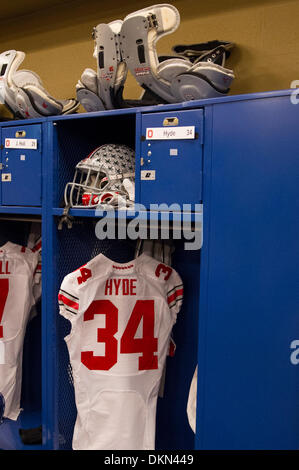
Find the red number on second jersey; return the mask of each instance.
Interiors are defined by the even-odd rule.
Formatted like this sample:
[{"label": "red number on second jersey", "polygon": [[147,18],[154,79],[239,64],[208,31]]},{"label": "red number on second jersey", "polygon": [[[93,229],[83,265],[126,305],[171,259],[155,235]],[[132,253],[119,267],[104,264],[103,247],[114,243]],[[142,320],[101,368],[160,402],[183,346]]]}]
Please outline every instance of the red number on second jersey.
[{"label": "red number on second jersey", "polygon": [[9,290],[9,279],[7,278],[1,278],[0,281],[0,339],[3,338],[3,327],[1,324],[3,316],[5,306]]},{"label": "red number on second jersey", "polygon": [[118,310],[110,300],[97,300],[92,302],[88,309],[84,314],[84,321],[93,320],[95,315],[102,314],[106,316],[106,324],[105,328],[98,328],[98,335],[97,339],[99,343],[105,343],[105,356],[98,356],[94,355],[93,351],[89,351],[81,352],[81,361],[89,370],[109,370],[117,361],[117,339],[113,336],[117,333],[118,325]]},{"label": "red number on second jersey", "polygon": [[[142,355],[139,359],[139,370],[149,370],[158,368],[158,357],[153,353],[158,351],[158,340],[154,336],[154,325],[155,321],[154,302],[153,300],[138,300],[135,305],[130,318],[121,339],[120,348],[120,353],[137,353],[141,351]],[[136,338],[136,333],[141,320],[143,320],[142,329],[142,338]]]},{"label": "red number on second jersey", "polygon": [[169,267],[164,265],[165,264],[160,263],[157,267],[155,273],[157,277],[160,277],[161,273],[161,272],[165,274],[164,279],[166,281],[168,280],[172,272],[172,268]]},{"label": "red number on second jersey", "polygon": [[81,276],[77,278],[77,280],[79,285],[81,284],[91,277],[92,277],[92,273],[90,269],[86,268],[82,267],[84,268],[80,268],[80,270]]}]

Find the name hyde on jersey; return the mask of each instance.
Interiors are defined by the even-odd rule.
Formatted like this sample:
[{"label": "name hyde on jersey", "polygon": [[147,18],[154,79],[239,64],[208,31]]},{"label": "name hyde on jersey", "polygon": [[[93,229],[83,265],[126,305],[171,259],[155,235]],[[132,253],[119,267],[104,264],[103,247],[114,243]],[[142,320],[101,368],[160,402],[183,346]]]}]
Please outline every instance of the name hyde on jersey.
[{"label": "name hyde on jersey", "polygon": [[[122,279],[116,278],[106,279],[105,288],[105,296],[108,295],[121,295],[128,296],[126,295],[135,296],[136,294],[136,287],[137,279],[130,278],[130,279],[126,278]],[[79,268],[80,274],[81,275],[77,277],[77,281],[79,285],[86,282],[88,279],[92,278],[92,272],[90,269],[83,267]]]},{"label": "name hyde on jersey", "polygon": [[108,279],[105,284],[105,295],[122,295],[127,296],[125,295],[135,296],[136,294],[136,287],[137,279],[119,279],[111,278],[113,279]]}]

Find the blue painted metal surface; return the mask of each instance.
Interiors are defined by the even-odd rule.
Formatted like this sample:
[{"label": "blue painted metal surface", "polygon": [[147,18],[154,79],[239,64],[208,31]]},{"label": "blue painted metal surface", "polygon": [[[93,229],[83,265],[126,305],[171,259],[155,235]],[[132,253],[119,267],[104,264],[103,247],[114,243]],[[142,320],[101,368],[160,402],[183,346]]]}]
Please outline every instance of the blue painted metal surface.
[{"label": "blue painted metal surface", "polygon": [[[150,205],[155,204],[159,206],[162,202],[167,205],[176,204],[182,208],[182,204],[198,204],[202,198],[202,151],[203,129],[203,109],[168,112],[147,113],[142,115],[141,137],[137,152],[138,158],[142,159],[142,163],[138,173],[136,185],[140,185],[139,194],[139,202],[149,209],[155,210]],[[170,134],[174,128],[177,132],[181,127],[195,127],[194,138],[190,139],[173,139],[165,138],[161,140],[149,139],[148,134],[157,128],[164,128],[164,133]],[[170,123],[165,125],[165,119]]]},{"label": "blue painted metal surface", "polygon": [[139,113],[146,113],[171,111],[200,108],[214,104],[230,103],[237,101],[249,101],[258,99],[275,98],[283,96],[290,96],[294,91],[294,89],[285,89],[281,90],[237,95],[229,95],[222,97],[199,100],[188,101],[175,104],[171,104],[147,106],[143,106],[132,108],[119,109],[86,113],[82,113],[59,116],[53,116],[46,119],[50,122],[56,122],[69,120],[86,119],[101,117],[109,117],[117,115],[127,115]]},{"label": "blue painted metal surface", "polygon": [[54,151],[53,126],[45,122],[44,134],[47,144],[44,148],[43,158],[47,163],[43,167],[43,193],[42,216],[42,285],[47,287],[42,289],[42,313],[43,317],[42,326],[42,404],[43,448],[47,450],[55,449],[54,443],[54,439],[56,435],[57,407],[57,385],[56,374],[58,365],[57,361],[56,332],[56,312],[54,307],[56,299],[52,298],[54,290],[53,285],[56,274],[54,270],[53,262],[56,255],[56,250],[53,244],[53,231],[54,231],[52,214],[53,196],[54,179],[57,174],[54,167],[55,156]]},{"label": "blue painted metal surface", "polygon": [[42,208],[40,207],[10,206],[0,206],[0,214],[9,214],[14,215],[12,214],[19,215],[33,215],[38,216],[42,214]]},{"label": "blue painted metal surface", "polygon": [[205,148],[204,201],[204,245],[202,250],[199,343],[199,395],[197,447],[204,449],[299,449],[299,401],[298,397],[299,367],[290,362],[292,340],[298,339],[299,261],[298,241],[299,237],[299,168],[297,131],[299,122],[299,108],[291,103],[288,96],[235,102],[213,106],[205,123],[210,128],[208,148]]},{"label": "blue painted metal surface", "polygon": [[194,251],[184,251],[183,241],[175,243],[176,249],[173,256],[173,266],[179,272],[184,284],[184,297],[183,306],[178,316],[176,324],[173,329],[173,338],[176,345],[176,349],[174,357],[167,358],[166,365],[166,372],[164,393],[163,397],[158,399],[156,434],[156,450],[183,450],[194,449],[194,434],[189,425],[186,410],[190,385],[197,359],[198,337],[197,333],[198,325],[198,311],[200,276],[199,270],[200,260],[200,250]]},{"label": "blue painted metal surface", "polygon": [[[42,158],[42,145],[41,124],[20,124],[19,126],[7,127],[2,127],[2,137],[1,142],[3,146],[2,155],[2,163],[3,167],[2,172],[1,197],[2,205],[11,206],[41,206],[41,200],[42,182],[41,178]],[[26,133],[25,139],[33,139],[37,141],[37,149],[11,148],[4,144],[6,140],[16,139],[17,135],[20,131]],[[18,138],[19,141],[23,139]]]}]

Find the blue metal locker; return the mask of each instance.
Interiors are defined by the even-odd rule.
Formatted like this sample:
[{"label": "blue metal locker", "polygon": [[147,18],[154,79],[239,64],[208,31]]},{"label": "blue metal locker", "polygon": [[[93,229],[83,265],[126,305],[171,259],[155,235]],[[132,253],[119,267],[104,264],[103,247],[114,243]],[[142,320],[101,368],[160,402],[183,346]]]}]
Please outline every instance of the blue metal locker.
[{"label": "blue metal locker", "polygon": [[[151,203],[203,202],[203,245],[200,253],[178,251],[177,269],[186,279],[186,303],[178,325],[178,355],[168,367],[168,393],[159,404],[157,437],[159,449],[192,448],[192,435],[186,419],[187,396],[195,364],[194,352],[197,344],[196,323],[198,318],[198,349],[199,383],[196,449],[297,449],[299,440],[299,366],[291,362],[292,345],[298,338],[298,296],[299,183],[299,166],[296,134],[299,108],[290,103],[290,91],[237,96],[191,103],[187,105],[155,107],[136,111],[137,171],[140,156],[150,159],[148,170],[158,169],[163,179],[143,180],[136,174],[138,201],[147,206]],[[73,255],[89,258],[83,249],[90,250],[90,239],[87,244],[84,229],[91,235],[89,214],[69,231],[57,232],[55,216],[63,212],[53,205],[54,173],[61,164],[60,157],[48,169],[52,179],[47,178],[48,194],[46,216],[48,237],[46,242],[45,257],[47,268],[48,292],[44,294],[47,304],[48,331],[52,334],[54,327],[56,336],[52,347],[55,353],[47,355],[48,386],[47,390],[49,447],[69,448],[74,417],[70,397],[71,385],[67,385],[67,355],[62,351],[64,326],[57,316],[56,294],[60,279],[78,264]],[[148,142],[144,137],[147,128],[162,127],[164,119],[189,112],[193,114],[200,138],[196,141],[178,142],[182,146],[180,152],[193,162],[191,166],[175,166],[184,160],[170,160],[179,155],[170,155],[170,149],[175,148],[170,141],[151,141],[152,154],[147,156]],[[104,112],[87,117],[75,117],[78,123],[85,120],[89,123],[98,116],[104,119]],[[72,117],[57,118],[57,128],[69,119],[69,129],[73,129]],[[118,110],[107,113],[110,124],[117,116]],[[76,133],[83,146],[86,126],[82,125],[84,132]],[[194,120],[187,119],[183,126],[193,126]],[[192,154],[188,144],[198,146]],[[54,138],[55,153],[60,146]],[[58,434],[66,440],[58,443]],[[78,209],[73,215],[81,215]]]},{"label": "blue metal locker", "polygon": [[201,449],[299,449],[299,366],[291,362],[291,343],[299,338],[299,158],[297,133],[299,121],[299,107],[291,104],[290,95],[273,96],[269,93],[262,96],[249,95],[206,107],[207,139],[205,149],[203,246],[202,250],[199,325],[199,378],[197,447]]},{"label": "blue metal locker", "polygon": [[[72,229],[57,230],[58,216],[62,215],[61,201],[65,184],[72,178],[75,164],[93,148],[113,138],[116,129],[120,129],[119,141],[132,145],[136,140],[136,200],[148,208],[151,203],[203,204],[203,245],[201,251],[184,251],[179,241],[173,260],[175,267],[185,281],[185,302],[175,330],[177,349],[175,358],[168,361],[165,395],[158,403],[157,430],[157,449],[193,449],[194,434],[188,424],[186,410],[189,387],[197,358],[199,366],[196,449],[299,449],[299,366],[295,348],[299,343],[299,277],[298,273],[299,257],[299,166],[297,136],[299,107],[290,102],[291,90],[261,94],[236,96],[177,104],[50,118],[37,122],[1,123],[2,146],[7,139],[18,139],[15,132],[25,130],[27,139],[37,139],[37,150],[17,149],[11,149],[5,162],[6,148],[1,149],[2,161],[12,173],[12,183],[2,182],[0,212],[19,214],[42,214],[43,232],[43,283],[48,287],[42,291],[42,418],[38,404],[37,415],[43,426],[43,449],[70,449],[76,409],[67,353],[63,338],[69,327],[58,314],[57,291],[64,276],[100,251],[120,261],[131,258],[134,246],[127,240],[97,240],[94,235],[95,211],[73,210],[74,224]],[[157,138],[162,131],[172,127],[194,128],[192,138],[166,139]],[[17,424],[0,429],[6,443],[5,448],[14,448],[19,438]],[[37,425],[30,393],[29,402],[25,402],[22,426]],[[41,181],[41,127],[43,131],[43,185]],[[141,178],[141,171],[156,172],[154,176]],[[153,135],[147,140],[147,129],[153,129]],[[40,209],[40,194],[43,186],[43,203]]]},{"label": "blue metal locker", "polygon": [[151,204],[159,204],[164,203],[168,205],[177,204],[181,206],[185,204],[199,204],[202,198],[202,155],[203,133],[203,109],[185,110],[180,110],[142,114],[142,131],[140,146],[140,152],[137,151],[137,158],[140,158],[140,170],[137,176],[137,182],[140,186],[137,191],[137,195],[140,191],[138,202],[149,208]]},{"label": "blue metal locker", "polygon": [[42,189],[41,174],[42,170],[41,137],[41,124],[26,124],[15,127],[2,127],[2,149],[1,153],[2,157],[1,186],[1,204],[11,206],[41,206],[41,193]]}]

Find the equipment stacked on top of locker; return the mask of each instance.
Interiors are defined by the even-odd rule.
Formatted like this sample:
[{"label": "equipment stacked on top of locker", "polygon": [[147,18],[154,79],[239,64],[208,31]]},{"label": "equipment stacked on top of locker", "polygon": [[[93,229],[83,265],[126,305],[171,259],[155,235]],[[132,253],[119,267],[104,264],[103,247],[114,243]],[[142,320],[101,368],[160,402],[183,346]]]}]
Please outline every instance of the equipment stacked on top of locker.
[{"label": "equipment stacked on top of locker", "polygon": [[[166,4],[157,4],[127,15],[124,20],[116,20],[106,24],[98,24],[93,31],[93,36],[95,43],[94,56],[97,60],[97,72],[89,68],[85,70],[77,84],[77,97],[86,111],[97,111],[107,109],[130,107],[150,104],[171,103],[221,96],[227,94],[234,79],[233,71],[224,67],[226,58],[229,57],[233,44],[229,42],[216,40],[201,44],[185,45],[174,46],[173,51],[176,56],[164,56],[158,57],[156,49],[156,42],[162,37],[173,32],[178,28],[180,21],[180,16],[178,11],[174,6]],[[123,95],[124,86],[128,70],[132,73],[139,85],[145,90],[141,100],[124,100]]]},{"label": "equipment stacked on top of locker", "polygon": [[62,100],[58,100],[51,96],[43,86],[41,79],[36,73],[28,70],[18,70],[18,68],[25,58],[25,53],[20,51],[10,50],[0,54],[0,94],[1,100],[13,114],[15,118],[33,118],[45,116],[68,114],[75,112],[79,106],[78,101],[74,99]]}]

